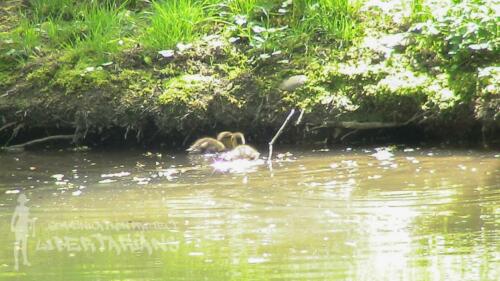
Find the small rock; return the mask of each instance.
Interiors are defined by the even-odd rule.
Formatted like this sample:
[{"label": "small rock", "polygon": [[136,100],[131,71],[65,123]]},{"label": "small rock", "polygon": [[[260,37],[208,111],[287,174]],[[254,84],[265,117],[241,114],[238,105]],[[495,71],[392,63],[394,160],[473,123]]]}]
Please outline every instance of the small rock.
[{"label": "small rock", "polygon": [[308,79],[307,76],[303,75],[294,75],[296,76],[292,76],[286,79],[281,83],[279,87],[281,90],[288,91],[292,91],[300,87],[306,83]]},{"label": "small rock", "polygon": [[193,45],[189,43],[188,44],[178,43],[176,46],[180,53],[181,51],[181,53],[192,48]]},{"label": "small rock", "polygon": [[164,57],[167,58],[173,57],[175,52],[172,50],[164,50],[157,52]]}]

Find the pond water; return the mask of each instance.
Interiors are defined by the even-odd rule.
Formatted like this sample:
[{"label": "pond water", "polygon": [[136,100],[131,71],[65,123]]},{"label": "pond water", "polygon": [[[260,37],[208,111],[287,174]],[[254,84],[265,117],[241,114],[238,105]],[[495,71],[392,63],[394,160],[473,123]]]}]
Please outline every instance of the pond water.
[{"label": "pond water", "polygon": [[500,153],[462,150],[423,149],[412,147],[389,150],[369,148],[291,151],[274,162],[272,169],[266,164],[235,163],[231,166],[211,166],[209,160],[189,157],[182,153],[125,151],[113,152],[32,152],[0,154],[0,280],[310,280],[500,280]]}]

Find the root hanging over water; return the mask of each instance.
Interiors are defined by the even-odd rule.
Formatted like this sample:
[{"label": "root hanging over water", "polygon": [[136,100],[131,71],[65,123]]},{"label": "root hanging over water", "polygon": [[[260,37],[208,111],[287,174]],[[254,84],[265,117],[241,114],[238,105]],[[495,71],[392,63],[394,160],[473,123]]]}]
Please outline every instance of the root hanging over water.
[{"label": "root hanging over water", "polygon": [[0,128],[0,132],[6,129],[8,129],[8,128],[13,126],[17,124],[17,122],[12,122],[8,123],[4,125],[1,127]]},{"label": "root hanging over water", "polygon": [[369,122],[347,121],[326,121],[322,124],[318,126],[311,128],[311,130],[316,130],[324,128],[338,128],[359,130],[376,129],[392,128],[401,127],[408,125],[416,120],[424,114],[418,113],[411,118],[404,122]]},{"label": "root hanging over water", "polygon": [[417,113],[405,122],[369,122],[347,121],[326,121],[322,124],[314,127],[309,130],[313,130],[311,131],[328,128],[333,128],[338,131],[335,138],[341,134],[343,129],[348,129],[352,130],[343,135],[340,138],[341,141],[345,140],[349,136],[355,134],[361,130],[378,129],[382,129],[402,127],[406,126],[414,122],[418,119],[424,115],[424,113]]},{"label": "root hanging over water", "polygon": [[1,149],[8,151],[21,151],[25,149],[25,147],[54,140],[59,140],[68,139],[72,140],[76,137],[73,133],[72,135],[55,135],[33,140],[20,144],[9,146],[4,147]]}]

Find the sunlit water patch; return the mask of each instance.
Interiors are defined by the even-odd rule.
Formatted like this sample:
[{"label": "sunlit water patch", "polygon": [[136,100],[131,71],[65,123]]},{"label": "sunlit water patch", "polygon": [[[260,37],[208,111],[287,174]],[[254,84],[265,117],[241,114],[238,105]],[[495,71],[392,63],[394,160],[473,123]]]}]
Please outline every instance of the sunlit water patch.
[{"label": "sunlit water patch", "polygon": [[461,151],[410,148],[395,150],[387,148],[360,148],[356,149],[300,151],[278,154],[272,165],[259,161],[214,162],[209,158],[166,153],[110,152],[67,153],[63,152],[0,154],[0,280],[346,280],[500,280],[500,154],[493,152]]}]

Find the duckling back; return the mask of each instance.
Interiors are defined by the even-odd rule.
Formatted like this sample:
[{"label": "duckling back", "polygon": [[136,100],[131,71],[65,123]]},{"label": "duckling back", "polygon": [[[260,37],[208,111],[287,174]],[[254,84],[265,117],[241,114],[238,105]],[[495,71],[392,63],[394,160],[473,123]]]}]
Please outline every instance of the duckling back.
[{"label": "duckling back", "polygon": [[191,153],[210,153],[221,152],[225,150],[226,148],[223,143],[217,140],[212,138],[206,137],[207,138],[203,138],[199,139],[192,144],[186,151],[187,151]]},{"label": "duckling back", "polygon": [[223,159],[228,161],[239,160],[237,159],[255,160],[259,158],[260,154],[256,149],[248,145],[238,145],[238,146],[223,155]]},{"label": "duckling back", "polygon": [[232,132],[226,131],[222,131],[224,132],[220,132],[217,136],[217,140],[224,144],[225,148],[228,149],[233,148],[232,136],[233,136]]}]

